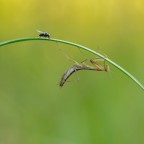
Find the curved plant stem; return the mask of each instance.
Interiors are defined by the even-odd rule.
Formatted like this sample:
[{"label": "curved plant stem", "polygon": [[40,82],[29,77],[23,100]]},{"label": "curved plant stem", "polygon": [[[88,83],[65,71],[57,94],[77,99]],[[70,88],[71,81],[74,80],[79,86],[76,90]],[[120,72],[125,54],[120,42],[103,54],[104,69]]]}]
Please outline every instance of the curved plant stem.
[{"label": "curved plant stem", "polygon": [[96,55],[104,59],[111,64],[121,71],[130,78],[144,90],[144,86],[132,75],[127,71],[119,65],[115,63],[115,62],[99,53],[87,47],[83,46],[82,45],[67,41],[58,39],[50,38],[46,38],[32,37],[28,37],[26,38],[20,38],[12,40],[4,41],[5,42],[0,42],[0,46],[6,45],[8,44],[20,42],[24,41],[37,40],[44,40],[58,42],[74,46],[80,48]]}]

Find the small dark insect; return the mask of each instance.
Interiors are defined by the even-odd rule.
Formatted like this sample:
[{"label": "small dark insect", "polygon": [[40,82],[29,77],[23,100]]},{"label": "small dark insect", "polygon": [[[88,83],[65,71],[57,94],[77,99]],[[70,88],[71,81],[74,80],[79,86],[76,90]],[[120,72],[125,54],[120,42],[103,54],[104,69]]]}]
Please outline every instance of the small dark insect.
[{"label": "small dark insect", "polygon": [[50,38],[50,34],[46,32],[44,32],[37,30],[38,33],[39,31],[39,37],[44,37],[47,38],[45,37]]},{"label": "small dark insect", "polygon": [[[105,61],[104,60],[99,58],[94,58],[96,59],[90,59],[89,61],[93,66],[86,65],[84,62],[84,61],[80,63],[77,63],[72,66],[67,70],[66,70],[62,76],[59,84],[61,88],[65,83],[66,81],[74,72],[81,70],[87,70],[102,71],[107,71],[105,72],[109,71],[109,66],[105,64]],[[97,63],[97,61],[104,61],[104,65],[103,66]]]}]

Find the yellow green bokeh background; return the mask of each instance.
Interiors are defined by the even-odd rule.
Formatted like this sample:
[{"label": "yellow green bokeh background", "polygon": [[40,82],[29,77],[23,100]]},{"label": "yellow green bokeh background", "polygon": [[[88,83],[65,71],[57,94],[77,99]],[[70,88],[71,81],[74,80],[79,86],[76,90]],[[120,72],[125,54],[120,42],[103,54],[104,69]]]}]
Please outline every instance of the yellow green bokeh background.
[{"label": "yellow green bokeh background", "polygon": [[[46,41],[30,41],[7,45],[0,48],[0,143],[3,144],[144,144],[144,95],[143,90],[138,87],[134,82],[110,64],[110,72],[107,73],[103,72],[79,71],[77,74],[80,80],[78,81],[76,75],[72,75],[67,83],[61,89],[58,85],[61,76],[66,69],[74,63],[65,57],[66,55],[79,62],[87,58],[96,57],[89,53],[67,45]],[[104,54],[127,70],[144,84],[144,28],[144,0],[72,0],[74,1],[63,0],[0,0],[0,41],[24,37],[38,37],[37,29],[49,32],[53,38],[63,39],[84,45]]]}]

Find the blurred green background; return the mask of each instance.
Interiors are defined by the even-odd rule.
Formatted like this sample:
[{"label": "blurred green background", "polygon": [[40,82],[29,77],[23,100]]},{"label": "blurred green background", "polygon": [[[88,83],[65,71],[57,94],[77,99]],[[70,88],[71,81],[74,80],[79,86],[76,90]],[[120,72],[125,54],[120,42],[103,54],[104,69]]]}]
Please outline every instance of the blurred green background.
[{"label": "blurred green background", "polygon": [[[66,69],[74,63],[66,58],[65,54],[71,58],[79,62],[87,58],[96,57],[89,53],[70,46],[53,42],[43,41],[30,41],[7,45],[0,48],[0,144],[97,144],[144,144],[144,92],[135,83],[117,69],[110,65],[111,71],[107,73],[103,72],[79,71],[77,74],[80,80],[78,81],[76,75],[72,75],[67,83],[61,89],[58,85],[61,76]],[[144,39],[144,0],[72,0],[74,1],[63,0],[0,0],[0,41],[4,41],[21,37],[38,37],[37,29],[49,32],[53,38],[63,39],[81,44],[89,47],[101,53],[106,55],[127,70],[144,84]]]}]

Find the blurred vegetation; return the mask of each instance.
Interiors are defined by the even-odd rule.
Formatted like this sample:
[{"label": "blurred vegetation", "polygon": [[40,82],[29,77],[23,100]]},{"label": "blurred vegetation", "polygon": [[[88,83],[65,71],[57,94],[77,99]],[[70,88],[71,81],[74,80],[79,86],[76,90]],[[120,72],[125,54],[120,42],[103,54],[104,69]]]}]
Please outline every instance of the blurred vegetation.
[{"label": "blurred vegetation", "polygon": [[[0,48],[0,143],[7,144],[32,144],[30,143],[39,144],[93,144],[97,143],[104,144],[140,144],[144,143],[144,117],[143,113],[144,109],[143,103],[144,99],[142,91],[124,75],[112,66],[110,73],[104,73],[86,72],[82,71],[77,73],[81,81],[77,81],[77,77],[73,75],[63,88],[59,88],[58,84],[62,73],[72,64],[64,55],[64,53],[76,61],[82,61],[83,59],[93,57],[91,54],[71,48],[70,46],[51,42],[37,41],[28,41],[30,42],[19,43],[5,46]],[[27,0],[23,1],[15,0],[0,0],[1,34],[0,41],[22,37],[38,36],[36,29],[49,32],[53,37],[72,41],[87,46],[99,51],[118,63],[129,71],[144,84],[144,76],[143,78],[144,68],[143,62],[144,44],[143,40],[144,30],[144,8],[144,0],[133,0],[129,1],[119,0],[111,0],[107,1],[103,0],[75,0],[71,1],[61,0],[51,0],[47,1]]]}]

